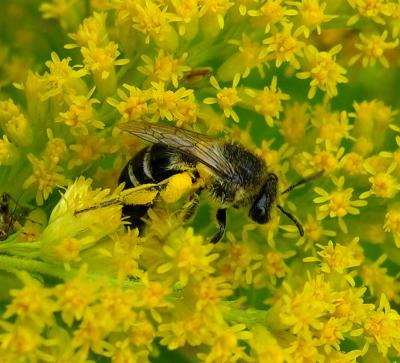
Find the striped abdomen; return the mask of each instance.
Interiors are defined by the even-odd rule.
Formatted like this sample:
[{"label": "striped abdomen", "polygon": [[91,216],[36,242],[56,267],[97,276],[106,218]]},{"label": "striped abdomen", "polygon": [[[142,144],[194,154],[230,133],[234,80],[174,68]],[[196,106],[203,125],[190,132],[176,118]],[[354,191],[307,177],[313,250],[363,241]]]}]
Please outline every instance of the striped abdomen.
[{"label": "striped abdomen", "polygon": [[[138,152],[126,165],[122,171],[119,179],[119,183],[125,182],[125,189],[135,187],[142,184],[153,183],[158,183],[168,178],[173,175],[188,169],[193,169],[196,164],[194,159],[187,156],[172,148],[159,144],[155,144],[147,147]],[[124,216],[128,218],[132,228],[137,227],[139,228],[143,226],[142,217],[146,215],[147,211],[153,204],[144,206],[124,205],[122,211]]]}]

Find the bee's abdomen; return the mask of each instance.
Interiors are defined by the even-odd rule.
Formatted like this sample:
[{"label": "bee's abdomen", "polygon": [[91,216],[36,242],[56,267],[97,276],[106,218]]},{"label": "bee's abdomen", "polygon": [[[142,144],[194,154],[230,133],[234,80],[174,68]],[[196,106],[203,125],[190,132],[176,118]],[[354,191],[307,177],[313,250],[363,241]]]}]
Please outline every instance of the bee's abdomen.
[{"label": "bee's abdomen", "polygon": [[194,167],[195,161],[171,148],[160,144],[155,144],[143,149],[134,156],[126,165],[122,171],[118,183],[125,182],[125,188],[129,188],[148,183],[157,183],[162,181],[173,175],[183,171],[186,168]]}]

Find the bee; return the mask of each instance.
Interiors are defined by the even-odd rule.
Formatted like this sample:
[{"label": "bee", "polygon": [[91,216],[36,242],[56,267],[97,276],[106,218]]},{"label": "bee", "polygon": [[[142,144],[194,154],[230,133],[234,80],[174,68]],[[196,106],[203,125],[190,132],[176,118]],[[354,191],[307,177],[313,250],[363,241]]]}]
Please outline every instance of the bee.
[{"label": "bee", "polygon": [[[149,183],[159,183],[173,175],[187,171],[192,173],[194,181],[206,174],[206,182],[204,187],[200,188],[193,193],[186,204],[186,211],[183,215],[183,221],[187,220],[195,214],[199,201],[200,194],[204,189],[216,201],[219,207],[216,213],[216,219],[219,225],[218,231],[211,240],[212,244],[220,241],[224,234],[226,227],[226,210],[231,207],[236,209],[248,206],[250,219],[259,224],[267,224],[271,218],[271,210],[275,206],[297,226],[300,236],[305,234],[299,221],[279,204],[277,200],[278,194],[279,180],[276,174],[269,171],[264,161],[249,151],[239,143],[229,143],[192,131],[176,127],[137,121],[121,124],[119,128],[152,144],[143,149],[130,159],[121,172],[119,179],[119,183],[125,182],[125,188],[130,188]],[[153,203],[146,205],[124,205],[122,211],[134,227],[142,228],[144,224],[142,220]],[[287,193],[294,188],[311,180],[322,174],[322,172],[303,179],[281,192],[281,194]]]},{"label": "bee", "polygon": [[[0,241],[3,241],[7,239],[10,231],[14,226],[14,225],[17,220],[15,213],[18,203],[6,192],[2,192],[0,199]],[[13,211],[11,211],[10,206],[10,201],[13,200],[15,204],[15,207]]]}]

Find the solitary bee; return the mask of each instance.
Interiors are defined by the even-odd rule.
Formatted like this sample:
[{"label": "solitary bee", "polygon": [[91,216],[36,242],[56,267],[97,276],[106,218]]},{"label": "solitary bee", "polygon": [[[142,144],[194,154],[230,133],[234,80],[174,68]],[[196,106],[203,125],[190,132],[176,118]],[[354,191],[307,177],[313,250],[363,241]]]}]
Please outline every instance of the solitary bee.
[{"label": "solitary bee", "polygon": [[[274,205],[295,223],[302,237],[304,233],[303,228],[296,218],[286,211],[277,203],[278,187],[278,179],[277,175],[269,171],[263,160],[248,151],[241,144],[223,142],[208,136],[195,132],[176,127],[135,121],[118,126],[123,130],[152,143],[137,153],[124,167],[119,178],[119,183],[125,182],[125,188],[131,188],[148,183],[159,183],[173,175],[187,171],[191,171],[195,180],[202,175],[207,175],[205,187],[194,192],[186,206],[186,211],[183,216],[184,221],[189,219],[195,212],[199,203],[199,197],[202,190],[206,190],[220,205],[215,216],[219,225],[219,230],[210,242],[217,243],[224,234],[226,223],[226,211],[228,207],[238,208],[250,206],[249,217],[258,224],[267,224],[271,217],[271,210]],[[143,223],[141,219],[153,204],[143,206],[133,205],[123,205],[123,214],[128,217],[133,227],[142,227]],[[308,178],[303,179],[285,190],[280,194],[285,194],[295,187],[308,181],[321,174],[321,172]]]}]

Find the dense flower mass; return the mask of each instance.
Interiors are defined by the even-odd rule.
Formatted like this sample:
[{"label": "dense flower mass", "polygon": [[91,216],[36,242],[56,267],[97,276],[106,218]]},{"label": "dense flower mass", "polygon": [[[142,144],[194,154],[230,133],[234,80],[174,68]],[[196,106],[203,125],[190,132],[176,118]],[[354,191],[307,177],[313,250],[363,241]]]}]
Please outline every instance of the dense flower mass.
[{"label": "dense flower mass", "polygon": [[[234,363],[355,363],[400,362],[400,146],[399,81],[400,51],[400,0],[19,0],[0,1],[1,24],[0,41],[0,363],[72,362],[155,363],[175,362]],[[157,125],[171,125],[208,135],[198,144],[202,151],[209,136],[217,142],[240,143],[263,162],[278,178],[278,194],[267,224],[257,224],[248,218],[249,208],[228,209],[227,230],[221,241],[213,244],[215,202],[202,196],[214,171],[202,163],[162,181],[127,188],[117,180],[128,160],[146,145],[140,139],[123,131],[125,124],[145,121]],[[130,206],[149,208],[142,228],[129,228],[130,222],[122,212]],[[314,174],[304,186],[291,189],[291,185]],[[198,203],[200,207],[197,217],[191,215]]]}]

